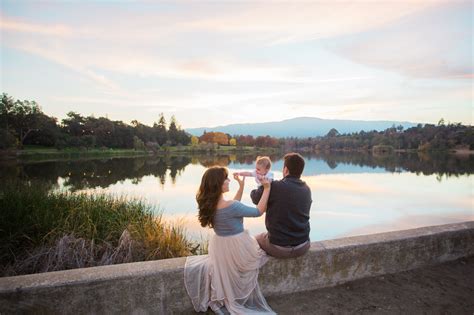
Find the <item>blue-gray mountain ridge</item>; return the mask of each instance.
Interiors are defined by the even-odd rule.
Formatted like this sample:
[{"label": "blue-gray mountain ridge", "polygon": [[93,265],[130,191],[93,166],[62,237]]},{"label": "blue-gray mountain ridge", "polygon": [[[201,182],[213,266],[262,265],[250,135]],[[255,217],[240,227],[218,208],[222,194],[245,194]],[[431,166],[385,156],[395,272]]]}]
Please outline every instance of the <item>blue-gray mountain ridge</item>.
[{"label": "blue-gray mountain ridge", "polygon": [[334,127],[340,134],[374,130],[381,131],[391,127],[401,125],[406,129],[416,126],[418,123],[395,121],[372,121],[350,120],[324,119],[313,117],[299,117],[276,122],[252,123],[232,124],[223,126],[211,127],[190,128],[184,129],[189,133],[196,136],[200,136],[205,132],[215,132],[217,131],[227,133],[231,135],[241,135],[264,136],[268,135],[274,137],[307,137],[324,136]]}]

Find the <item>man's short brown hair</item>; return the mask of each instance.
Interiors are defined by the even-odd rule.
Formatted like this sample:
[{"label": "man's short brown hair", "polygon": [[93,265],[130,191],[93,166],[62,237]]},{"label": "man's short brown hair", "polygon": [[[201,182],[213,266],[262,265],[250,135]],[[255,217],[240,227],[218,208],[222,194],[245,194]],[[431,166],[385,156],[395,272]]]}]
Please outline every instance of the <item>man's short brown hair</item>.
[{"label": "man's short brown hair", "polygon": [[288,171],[289,171],[289,175],[294,176],[300,178],[301,175],[303,171],[305,164],[304,158],[299,154],[297,153],[289,153],[284,156],[284,166],[287,167]]}]

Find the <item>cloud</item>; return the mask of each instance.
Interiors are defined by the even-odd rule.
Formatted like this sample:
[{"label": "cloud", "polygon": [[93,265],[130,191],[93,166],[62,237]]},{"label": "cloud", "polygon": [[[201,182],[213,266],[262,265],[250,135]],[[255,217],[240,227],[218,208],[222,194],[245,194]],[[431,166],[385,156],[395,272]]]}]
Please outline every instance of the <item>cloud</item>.
[{"label": "cloud", "polygon": [[[72,80],[93,82],[93,89],[75,89],[77,95],[86,97],[67,96],[81,104],[102,104],[104,112],[115,113],[111,105],[127,106],[127,100],[134,100],[151,110],[180,113],[188,126],[231,123],[237,121],[260,120],[254,114],[257,107],[264,111],[271,110],[270,121],[297,116],[318,116],[323,118],[386,119],[400,120],[408,107],[427,108],[428,103],[438,108],[437,112],[403,118],[413,120],[430,115],[455,121],[467,116],[464,103],[472,99],[471,94],[455,95],[441,87],[427,84],[424,93],[421,86],[406,86],[406,77],[388,78],[394,71],[407,75],[429,74],[459,84],[473,78],[464,62],[450,62],[465,59],[451,55],[452,51],[471,52],[456,45],[456,37],[444,43],[450,54],[430,52],[431,45],[425,44],[420,36],[426,32],[429,43],[457,32],[451,8],[457,6],[437,1],[404,1],[394,2],[358,1],[290,2],[179,3],[123,3],[111,5],[107,3],[51,3],[46,9],[44,3],[27,3],[1,13],[2,50],[17,50],[7,54],[10,68],[21,67],[20,51],[54,62],[80,74],[82,78],[67,76]],[[402,27],[409,19],[422,20],[438,8],[447,9],[448,21],[440,20],[440,26],[431,27]],[[451,106],[464,106],[461,112],[450,110],[451,117],[443,112],[447,108],[440,100]],[[61,96],[62,91],[43,90],[44,94]],[[406,43],[396,51],[397,42],[406,38]],[[143,92],[151,86],[156,86],[158,90]],[[229,107],[239,109],[229,116]],[[429,35],[441,29],[439,37]],[[445,57],[446,63],[438,61],[440,55]],[[421,48],[413,50],[418,41]],[[425,57],[420,62],[418,54]],[[21,91],[25,86],[14,88]]]},{"label": "cloud", "polygon": [[117,84],[105,76],[93,70],[86,65],[82,64],[75,58],[76,56],[65,53],[62,49],[62,45],[55,42],[49,43],[51,45],[38,44],[36,41],[11,41],[4,44],[14,49],[38,56],[61,65],[70,69],[95,82],[108,89],[118,90],[118,86]]},{"label": "cloud", "polygon": [[5,32],[7,31],[33,34],[42,35],[46,35],[58,37],[70,37],[74,35],[74,30],[66,25],[62,24],[47,24],[27,22],[15,19],[2,15],[1,15],[0,26],[1,30]]},{"label": "cloud", "polygon": [[[258,81],[310,83],[321,82],[303,74],[301,69],[291,66],[280,66],[267,63],[245,61],[233,51],[240,49],[241,44],[234,44],[235,37],[244,42],[247,48],[262,46],[262,35],[266,44],[298,41],[344,34],[370,29],[387,23],[402,16],[424,9],[433,3],[412,1],[408,3],[394,3],[379,5],[373,3],[357,2],[349,6],[344,2],[291,4],[278,3],[248,4],[225,4],[214,6],[193,3],[188,6],[178,6],[174,14],[159,11],[155,13],[143,12],[138,20],[122,7],[114,8],[111,14],[101,17],[100,23],[85,16],[81,24],[77,20],[48,23],[33,22],[2,15],[1,31],[6,33],[4,44],[21,49],[29,41],[27,51],[68,66],[74,65],[89,77],[99,81],[107,81],[89,68],[94,68],[131,75],[199,79],[222,81]],[[192,48],[202,53],[183,56],[182,51]],[[213,41],[223,43],[217,52]],[[43,49],[39,52],[41,48],[54,46],[56,50]],[[209,17],[213,11],[218,18]],[[241,34],[234,37],[228,32]],[[78,12],[82,16],[81,7],[77,7]],[[194,9],[200,14],[191,14]],[[334,78],[326,78],[328,83]],[[70,61],[65,62],[66,55]]]},{"label": "cloud", "polygon": [[333,51],[358,63],[373,67],[397,72],[403,75],[418,78],[465,79],[472,79],[473,74],[472,51],[472,26],[466,25],[466,21],[472,20],[471,3],[457,3],[441,5],[419,13],[410,15],[395,22],[365,33],[360,33],[344,37],[328,45]]},{"label": "cloud", "polygon": [[129,47],[118,50],[107,45],[97,46],[84,43],[68,41],[59,41],[58,39],[44,38],[27,39],[10,36],[4,40],[3,44],[14,49],[36,55],[69,68],[109,88],[117,88],[116,83],[95,71],[90,69],[97,69],[117,74],[122,74],[145,78],[150,77],[160,77],[180,79],[192,79],[221,81],[262,82],[311,82],[310,78],[300,76],[295,78],[296,69],[291,66],[277,66],[252,62],[243,62],[229,57],[221,59],[213,57],[159,57],[152,51],[140,50]]},{"label": "cloud", "polygon": [[412,1],[384,2],[380,3],[363,1],[333,1],[329,2],[303,2],[285,3],[277,2],[242,5],[223,11],[211,18],[195,19],[181,25],[186,28],[199,29],[217,32],[236,34],[252,34],[253,37],[272,45],[284,44],[337,36],[364,31],[390,23],[404,16],[415,13],[437,4],[440,1]]}]

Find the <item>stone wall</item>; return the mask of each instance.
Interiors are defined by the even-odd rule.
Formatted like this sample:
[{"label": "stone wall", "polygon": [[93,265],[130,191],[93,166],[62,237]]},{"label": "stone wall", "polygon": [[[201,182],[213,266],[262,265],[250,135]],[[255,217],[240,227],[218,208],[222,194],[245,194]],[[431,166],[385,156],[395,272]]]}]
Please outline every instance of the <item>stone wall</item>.
[{"label": "stone wall", "polygon": [[[185,258],[162,260],[80,269],[21,276],[0,278],[0,314],[25,312],[30,313],[93,314],[116,313],[143,314],[169,314],[193,311],[183,283],[183,270]],[[296,259],[282,260],[272,259],[260,270],[259,282],[265,296],[277,295],[331,286],[361,278],[402,271],[427,266],[474,255],[474,221],[460,223],[346,238],[312,243],[310,251],[302,257]]]}]

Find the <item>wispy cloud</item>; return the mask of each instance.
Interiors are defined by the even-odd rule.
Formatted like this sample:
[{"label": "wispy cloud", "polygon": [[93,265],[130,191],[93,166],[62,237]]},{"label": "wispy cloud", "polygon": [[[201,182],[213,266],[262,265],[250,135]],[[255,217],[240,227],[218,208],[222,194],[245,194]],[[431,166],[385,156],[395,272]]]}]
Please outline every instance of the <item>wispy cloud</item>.
[{"label": "wispy cloud", "polygon": [[[379,5],[361,2],[350,5],[341,2],[327,3],[284,4],[278,3],[253,5],[247,4],[229,4],[216,6],[217,18],[190,16],[188,22],[178,16],[173,16],[163,13],[151,14],[147,12],[138,19],[124,16],[124,12],[104,17],[100,24],[93,22],[85,25],[69,24],[65,21],[54,23],[43,23],[27,21],[3,15],[1,27],[4,32],[20,33],[24,35],[49,35],[41,39],[35,38],[41,47],[51,46],[51,41],[61,41],[63,47],[75,48],[65,51],[78,66],[90,66],[134,75],[151,76],[182,77],[217,80],[294,81],[305,83],[312,82],[310,78],[299,77],[294,74],[299,70],[280,66],[251,63],[238,59],[227,51],[225,57],[215,56],[171,57],[159,50],[180,49],[183,42],[188,41],[199,44],[193,40],[193,34],[202,31],[208,32],[198,36],[204,46],[216,39],[223,40],[218,34],[224,32],[241,33],[244,41],[249,45],[261,45],[261,33],[272,43],[294,41],[302,41],[319,37],[337,36],[369,29],[386,24],[408,14],[424,9],[433,4],[414,1]],[[104,42],[96,44],[104,51],[102,55],[95,49],[91,49],[91,40],[99,40]],[[55,61],[54,51],[43,50],[40,55]],[[70,42],[72,38],[85,40],[81,42]],[[9,45],[10,40],[7,35],[5,44]],[[21,43],[23,39],[17,37],[15,41]],[[58,62],[64,62],[64,58],[58,58]],[[104,49],[109,43],[111,50]],[[226,36],[231,43],[233,37]],[[28,49],[34,53],[38,49]],[[86,52],[92,50],[93,54]]]},{"label": "wispy cloud", "polygon": [[[55,63],[62,66],[60,71],[71,71],[66,75],[77,95],[65,95],[59,89],[42,91],[57,107],[64,105],[68,99],[77,101],[77,105],[103,104],[102,110],[116,113],[114,106],[125,107],[129,104],[143,104],[147,112],[164,110],[187,116],[182,118],[187,127],[259,120],[256,109],[270,113],[268,121],[304,115],[324,118],[375,119],[416,120],[426,117],[437,120],[442,117],[448,120],[468,122],[472,95],[466,91],[466,82],[472,80],[472,61],[465,56],[472,56],[472,16],[458,15],[467,5],[449,1],[414,1],[382,2],[362,0],[358,1],[280,2],[234,2],[214,3],[192,2],[162,3],[124,2],[111,4],[106,2],[5,2],[0,13],[1,48],[8,60],[9,70],[22,69],[25,61],[37,66],[35,55],[49,62],[42,63],[43,70]],[[16,92],[28,89],[25,82],[19,87],[5,74],[6,87]],[[86,82],[80,91],[74,85]],[[454,103],[457,110],[447,110]],[[230,116],[228,108],[236,108]],[[449,82],[446,87],[438,82]],[[142,120],[149,118],[143,112]]]},{"label": "wispy cloud", "polygon": [[62,24],[49,24],[28,22],[22,21],[18,19],[14,19],[4,15],[0,14],[0,27],[3,32],[15,32],[33,34],[54,36],[57,37],[70,37],[74,35],[74,30],[66,25]]},{"label": "wispy cloud", "polygon": [[94,70],[77,60],[76,56],[65,53],[62,49],[62,43],[50,42],[49,45],[39,44],[35,41],[25,40],[23,41],[7,41],[6,45],[17,50],[41,57],[50,61],[66,67],[90,79],[106,88],[116,90],[118,89],[118,85],[110,79]]},{"label": "wispy cloud", "polygon": [[[330,44],[335,52],[339,53],[359,63],[382,69],[391,70],[409,76],[421,78],[460,79],[472,79],[473,72],[472,55],[472,19],[470,27],[463,22],[459,22],[463,16],[469,18],[472,2],[457,2],[453,4],[437,6],[419,15],[415,14],[408,16],[393,23],[369,32],[355,36],[348,36],[339,40],[335,43]],[[442,19],[445,23],[439,23]]]},{"label": "wispy cloud", "polygon": [[181,25],[194,29],[202,29],[214,32],[220,32],[236,34],[250,34],[259,40],[271,45],[284,44],[337,36],[360,32],[388,24],[404,16],[423,10],[440,2],[441,1],[413,1],[385,2],[381,3],[362,1],[332,1],[330,2],[307,2],[279,3],[265,3],[240,5],[234,10],[227,10],[222,12],[214,17],[194,20]]}]

